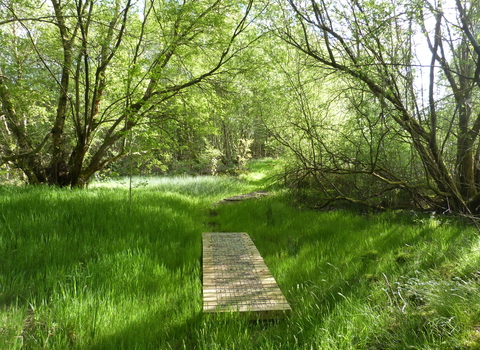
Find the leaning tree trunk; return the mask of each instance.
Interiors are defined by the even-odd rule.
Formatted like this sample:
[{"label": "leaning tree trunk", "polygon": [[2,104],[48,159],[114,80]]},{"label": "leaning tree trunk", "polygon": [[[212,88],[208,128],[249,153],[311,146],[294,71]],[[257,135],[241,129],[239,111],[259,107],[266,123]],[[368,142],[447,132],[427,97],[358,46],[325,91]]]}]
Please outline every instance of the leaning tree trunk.
[{"label": "leaning tree trunk", "polygon": [[[405,8],[406,12],[396,13],[394,1],[388,2],[383,10],[392,12],[379,14],[379,9],[361,1],[354,1],[347,9],[332,8],[329,2],[324,0],[305,2],[288,0],[296,16],[296,21],[285,25],[280,34],[285,41],[325,67],[352,77],[374,95],[390,107],[390,117],[410,135],[410,141],[422,161],[428,188],[435,193],[438,199],[443,199],[445,208],[456,212],[471,213],[471,200],[479,197],[475,180],[474,148],[480,129],[480,114],[475,122],[471,120],[472,111],[470,101],[475,83],[480,88],[480,47],[471,31],[475,26],[460,0],[456,0],[459,25],[445,20],[441,4],[434,8],[426,3],[424,8]],[[406,66],[413,70],[413,54],[405,55],[398,52],[399,44],[411,37],[411,33],[404,24],[414,24],[421,27],[432,56],[430,74],[429,114],[425,115],[419,108],[411,107],[411,101],[422,100],[403,70]],[[436,135],[440,127],[437,122],[438,96],[434,96],[434,84],[438,65],[447,79],[448,87],[451,91],[457,107],[455,113],[457,119],[454,132],[450,131],[447,137],[456,137],[456,159],[447,164],[443,156],[443,147],[439,147],[442,135]],[[428,31],[423,14],[424,9],[435,19],[433,32]],[[456,26],[460,40],[452,37],[452,29],[445,26]],[[444,46],[455,49],[450,57]],[[291,16],[287,15],[285,21],[290,21]],[[416,14],[412,18],[409,11]],[[384,21],[385,16],[391,20]],[[297,24],[299,31],[294,30]]]}]

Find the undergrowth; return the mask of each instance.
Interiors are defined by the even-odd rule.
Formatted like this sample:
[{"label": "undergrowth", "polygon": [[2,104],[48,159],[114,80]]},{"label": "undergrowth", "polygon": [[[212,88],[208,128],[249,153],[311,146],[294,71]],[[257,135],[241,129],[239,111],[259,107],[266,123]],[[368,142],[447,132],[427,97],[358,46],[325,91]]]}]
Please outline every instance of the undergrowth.
[{"label": "undergrowth", "polygon": [[[394,212],[366,215],[343,211],[320,212],[294,209],[290,204],[290,196],[279,188],[273,170],[278,169],[272,160],[252,165],[242,180],[225,177],[136,178],[133,182],[130,202],[129,180],[94,184],[84,191],[42,187],[0,186],[0,349],[348,349],[480,349],[480,238],[472,227],[453,218],[424,216],[411,212]],[[266,321],[249,321],[236,314],[202,316],[201,249],[201,233],[207,230],[241,232],[249,233],[292,307],[292,315],[282,320]],[[239,203],[211,206],[222,198],[261,189],[270,188],[270,196]]]}]

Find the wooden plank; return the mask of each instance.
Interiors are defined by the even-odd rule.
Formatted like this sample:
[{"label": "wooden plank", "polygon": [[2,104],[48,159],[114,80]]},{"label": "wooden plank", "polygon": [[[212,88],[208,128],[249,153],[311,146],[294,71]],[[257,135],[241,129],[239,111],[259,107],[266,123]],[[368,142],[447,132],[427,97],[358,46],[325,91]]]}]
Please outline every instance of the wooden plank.
[{"label": "wooden plank", "polygon": [[289,313],[291,309],[287,301],[254,244],[247,233],[203,233],[203,313],[212,313],[237,311],[243,313],[248,313],[251,317],[260,318],[274,318],[281,317]]},{"label": "wooden plank", "polygon": [[255,199],[259,198],[263,196],[267,196],[269,192],[263,191],[257,191],[249,193],[235,196],[234,196],[222,199],[219,202],[213,203],[217,205],[220,204],[236,202],[240,202],[249,199]]}]

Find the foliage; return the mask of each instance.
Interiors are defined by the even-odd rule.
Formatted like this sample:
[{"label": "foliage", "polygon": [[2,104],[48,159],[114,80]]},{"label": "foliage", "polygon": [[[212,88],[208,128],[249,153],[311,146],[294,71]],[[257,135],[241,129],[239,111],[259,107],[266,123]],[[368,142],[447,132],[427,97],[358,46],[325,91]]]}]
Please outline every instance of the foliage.
[{"label": "foliage", "polygon": [[284,179],[302,201],[310,201],[318,208],[345,201],[366,207],[427,209],[473,215],[480,211],[479,128],[480,47],[476,33],[480,17],[476,0],[446,4],[421,0],[295,1],[182,1],[149,0],[139,3],[128,0],[99,1],[45,2],[34,0],[7,0],[0,4],[0,41],[6,49],[0,54],[0,143],[2,174],[7,179],[21,171],[27,182],[83,187],[92,176],[140,174],[219,174],[241,172],[250,158],[285,156],[288,165]]},{"label": "foliage", "polygon": [[[477,179],[478,121],[477,106],[469,101],[478,93],[478,43],[474,33],[478,19],[476,2],[458,2],[451,8],[443,8],[441,3],[409,1],[366,1],[344,2],[317,1],[305,2],[291,0],[288,7],[278,6],[276,10],[278,21],[272,20],[270,26],[285,43],[296,49],[304,60],[303,65],[297,60],[283,71],[288,74],[295,96],[291,101],[299,108],[293,115],[294,121],[287,132],[279,132],[276,137],[293,153],[298,162],[303,176],[308,173],[316,183],[324,204],[338,200],[343,200],[381,207],[385,196],[394,191],[403,193],[410,206],[429,207],[471,214],[477,209]],[[325,125],[324,120],[340,109],[345,122],[342,127],[332,127],[332,120]],[[315,98],[315,89],[332,89],[332,80],[338,93],[326,97],[321,93]],[[313,79],[322,75],[331,77],[329,82]],[[335,134],[334,144],[330,144],[329,129]],[[353,191],[347,191],[348,184],[353,184]],[[323,111],[318,111],[317,105],[324,105]]]},{"label": "foliage", "polygon": [[[3,155],[0,161],[22,169],[30,183],[44,183],[83,187],[93,174],[126,155],[133,146],[155,158],[152,163],[162,162],[162,157],[176,156],[183,147],[190,152],[197,151],[187,143],[197,139],[188,139],[190,129],[205,123],[205,106],[200,103],[186,104],[196,98],[185,96],[186,91],[194,87],[207,90],[216,85],[222,75],[234,74],[237,69],[232,62],[256,41],[257,35],[250,30],[254,15],[252,2],[223,3],[219,1],[197,2],[146,1],[140,5],[129,0],[105,2],[84,1],[62,4],[56,0],[47,2],[26,1],[23,8],[23,1],[13,0],[2,3],[0,10],[1,41],[8,48],[1,55],[0,98],[5,121],[1,124]],[[179,145],[171,152],[165,152],[171,143]],[[160,144],[156,152],[151,151],[151,143]],[[200,111],[185,113],[200,105]],[[170,135],[165,143],[165,135]]]}]

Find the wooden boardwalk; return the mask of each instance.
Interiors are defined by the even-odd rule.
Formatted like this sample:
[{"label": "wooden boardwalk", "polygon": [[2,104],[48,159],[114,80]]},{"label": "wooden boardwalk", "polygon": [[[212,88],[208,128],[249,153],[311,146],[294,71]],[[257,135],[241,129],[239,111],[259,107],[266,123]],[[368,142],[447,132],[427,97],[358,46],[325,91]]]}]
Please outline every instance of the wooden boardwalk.
[{"label": "wooden boardwalk", "polygon": [[257,249],[247,233],[203,233],[203,313],[211,313],[237,311],[243,313],[247,313],[250,317],[263,319],[283,317],[292,310],[264,262]]},{"label": "wooden boardwalk", "polygon": [[227,203],[240,202],[249,199],[257,199],[264,196],[268,196],[268,192],[264,191],[256,191],[251,193],[243,194],[226,198],[223,199],[218,202],[214,203],[214,205],[223,204]]}]

